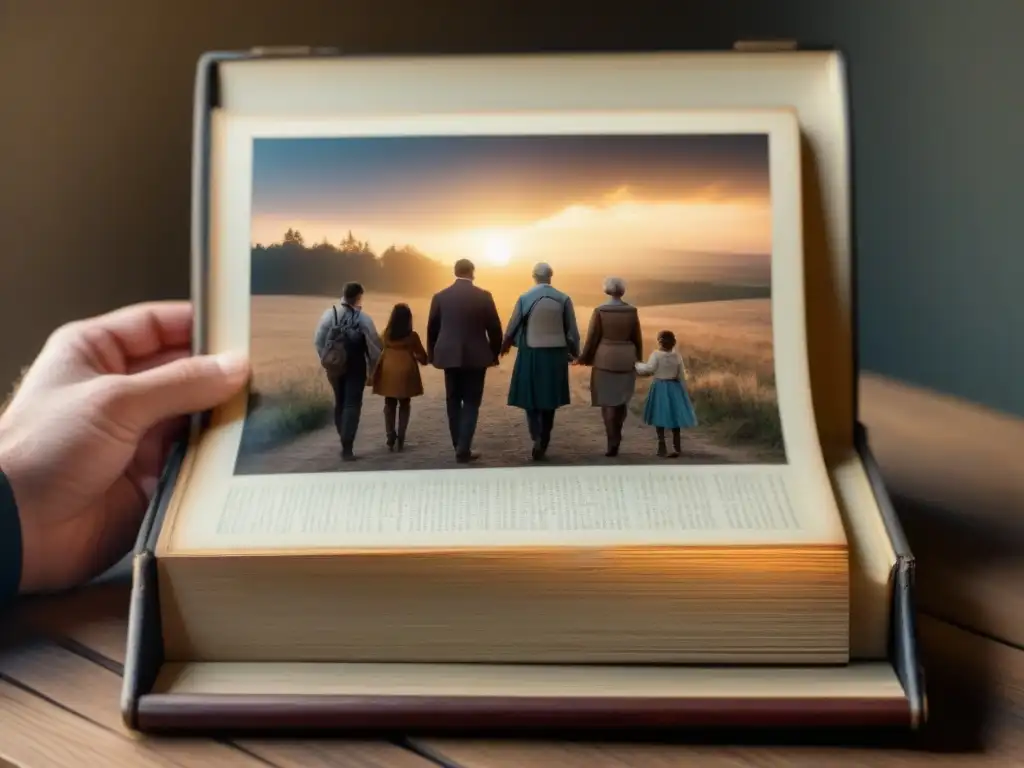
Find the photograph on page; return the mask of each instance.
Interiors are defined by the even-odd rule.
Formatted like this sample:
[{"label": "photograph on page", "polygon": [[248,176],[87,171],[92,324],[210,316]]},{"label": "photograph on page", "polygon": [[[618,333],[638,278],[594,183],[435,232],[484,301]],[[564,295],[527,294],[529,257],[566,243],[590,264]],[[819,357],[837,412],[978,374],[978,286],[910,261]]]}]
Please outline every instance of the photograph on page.
[{"label": "photograph on page", "polygon": [[238,545],[268,547],[510,546],[785,543],[844,540],[821,451],[810,394],[803,294],[799,129],[791,113],[777,111],[403,116],[275,121],[248,115],[214,121],[209,329],[211,349],[248,349],[254,370],[250,391],[218,411],[189,454],[171,508],[177,546],[197,550]]},{"label": "photograph on page", "polygon": [[237,475],[550,466],[769,465],[787,462],[777,395],[772,317],[772,199],[768,134],[452,135],[256,137],[252,149],[250,352],[255,376],[235,469]]}]

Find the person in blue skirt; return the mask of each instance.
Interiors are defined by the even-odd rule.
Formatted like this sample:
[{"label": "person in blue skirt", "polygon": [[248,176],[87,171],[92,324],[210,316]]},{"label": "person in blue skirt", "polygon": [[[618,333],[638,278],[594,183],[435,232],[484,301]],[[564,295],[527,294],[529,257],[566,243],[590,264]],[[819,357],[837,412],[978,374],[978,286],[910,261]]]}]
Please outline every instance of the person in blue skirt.
[{"label": "person in blue skirt", "polygon": [[[675,458],[681,454],[681,430],[697,426],[697,418],[685,385],[685,369],[681,356],[675,351],[676,339],[672,331],[662,330],[657,335],[658,348],[652,353],[647,362],[636,362],[635,367],[638,375],[654,377],[646,398],[643,416],[644,423],[657,429],[657,456]],[[672,431],[673,451],[669,453],[666,444],[666,428]]]},{"label": "person in blue skirt", "polygon": [[507,404],[525,411],[532,447],[531,455],[534,461],[544,460],[551,438],[556,410],[570,403],[569,365],[580,353],[580,338],[573,303],[568,295],[552,286],[553,269],[547,263],[538,263],[533,267],[532,276],[535,285],[520,296],[513,309],[499,354],[504,357],[514,345],[517,351],[509,388]]}]

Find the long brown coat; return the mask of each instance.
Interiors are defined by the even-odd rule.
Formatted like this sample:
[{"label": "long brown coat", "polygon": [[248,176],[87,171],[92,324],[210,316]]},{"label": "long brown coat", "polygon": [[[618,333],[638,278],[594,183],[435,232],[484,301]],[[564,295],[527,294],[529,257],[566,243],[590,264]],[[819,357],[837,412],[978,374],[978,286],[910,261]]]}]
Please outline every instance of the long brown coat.
[{"label": "long brown coat", "polygon": [[383,348],[379,361],[373,373],[372,386],[373,393],[385,397],[404,399],[422,395],[424,391],[419,366],[427,364],[427,355],[419,336],[415,331],[401,340],[391,340],[386,332],[382,338]]},{"label": "long brown coat", "polygon": [[502,344],[502,326],[492,294],[476,286],[468,279],[457,278],[453,284],[434,295],[430,306],[427,331],[427,349],[429,358],[433,365],[440,369],[466,368],[485,369],[497,362]]},{"label": "long brown coat", "polygon": [[580,362],[596,369],[614,372],[631,372],[634,368],[634,363],[643,360],[642,333],[637,310],[634,306],[621,302],[601,305],[594,309],[590,321],[584,347],[579,357]]}]

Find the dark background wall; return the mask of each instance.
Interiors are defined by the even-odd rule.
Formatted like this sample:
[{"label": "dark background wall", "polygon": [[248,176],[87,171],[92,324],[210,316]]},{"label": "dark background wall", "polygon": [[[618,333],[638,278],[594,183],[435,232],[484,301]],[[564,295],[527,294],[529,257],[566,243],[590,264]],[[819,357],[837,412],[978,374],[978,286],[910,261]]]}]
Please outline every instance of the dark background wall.
[{"label": "dark background wall", "polygon": [[778,36],[839,46],[849,57],[853,107],[862,367],[1024,415],[1024,256],[1020,231],[1024,216],[1024,2],[1020,0],[768,0],[598,4],[579,14],[577,4],[313,0],[0,0],[0,388],[32,358],[49,331],[63,321],[137,300],[187,296],[191,90],[195,58],[205,50],[280,44],[338,45],[355,52],[467,52],[588,49],[609,50],[727,46],[736,38]]}]

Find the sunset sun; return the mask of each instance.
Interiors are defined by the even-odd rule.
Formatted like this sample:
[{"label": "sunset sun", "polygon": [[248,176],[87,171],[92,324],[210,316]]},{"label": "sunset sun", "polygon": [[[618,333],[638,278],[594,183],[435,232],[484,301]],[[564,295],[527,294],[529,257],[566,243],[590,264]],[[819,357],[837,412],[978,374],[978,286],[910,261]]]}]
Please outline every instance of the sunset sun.
[{"label": "sunset sun", "polygon": [[487,237],[484,244],[484,258],[489,265],[496,266],[505,266],[510,262],[513,254],[512,244],[510,240],[507,236],[495,234]]}]

